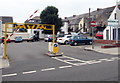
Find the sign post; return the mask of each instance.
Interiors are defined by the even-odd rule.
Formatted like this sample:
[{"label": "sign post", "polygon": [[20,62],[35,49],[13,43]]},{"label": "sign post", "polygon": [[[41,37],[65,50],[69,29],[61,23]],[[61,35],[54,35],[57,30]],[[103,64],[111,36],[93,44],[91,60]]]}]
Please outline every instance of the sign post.
[{"label": "sign post", "polygon": [[2,37],[2,20],[0,20],[0,37]]},{"label": "sign post", "polygon": [[94,49],[93,42],[94,44],[94,27],[96,27],[96,22],[94,21],[91,22],[92,30],[92,49]]}]

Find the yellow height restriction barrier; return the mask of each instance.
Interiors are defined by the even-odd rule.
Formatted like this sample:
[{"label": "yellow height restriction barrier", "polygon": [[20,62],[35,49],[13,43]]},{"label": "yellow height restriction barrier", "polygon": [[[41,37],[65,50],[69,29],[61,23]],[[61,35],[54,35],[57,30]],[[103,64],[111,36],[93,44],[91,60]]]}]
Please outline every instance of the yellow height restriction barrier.
[{"label": "yellow height restriction barrier", "polygon": [[[7,46],[6,42],[7,36],[7,29],[13,29],[17,28],[28,29],[38,29],[51,30],[53,31],[53,37],[52,46],[53,46],[55,42],[55,37],[54,39],[55,35],[55,25],[45,24],[32,24],[18,23],[5,23],[4,36],[5,37],[4,40],[4,53],[3,58],[6,59],[7,57],[6,50]],[[56,53],[58,51],[54,50],[53,51],[52,53]],[[55,49],[57,49],[56,47]]]}]

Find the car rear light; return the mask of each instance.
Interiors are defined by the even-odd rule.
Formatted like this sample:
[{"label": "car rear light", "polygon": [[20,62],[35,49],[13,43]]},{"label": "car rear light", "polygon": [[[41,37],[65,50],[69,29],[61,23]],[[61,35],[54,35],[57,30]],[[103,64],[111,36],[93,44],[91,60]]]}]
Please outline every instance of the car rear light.
[{"label": "car rear light", "polygon": [[63,39],[58,39],[61,40]]},{"label": "car rear light", "polygon": [[74,42],[74,40],[71,41]]}]

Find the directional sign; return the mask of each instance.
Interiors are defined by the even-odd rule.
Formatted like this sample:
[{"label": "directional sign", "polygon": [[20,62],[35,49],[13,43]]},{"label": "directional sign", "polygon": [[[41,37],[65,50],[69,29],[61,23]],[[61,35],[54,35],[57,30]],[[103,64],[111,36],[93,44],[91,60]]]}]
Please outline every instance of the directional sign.
[{"label": "directional sign", "polygon": [[113,27],[118,27],[118,25],[119,21],[117,20],[108,20],[108,26]]},{"label": "directional sign", "polygon": [[94,21],[92,21],[91,24],[92,27],[96,27],[96,22]]}]

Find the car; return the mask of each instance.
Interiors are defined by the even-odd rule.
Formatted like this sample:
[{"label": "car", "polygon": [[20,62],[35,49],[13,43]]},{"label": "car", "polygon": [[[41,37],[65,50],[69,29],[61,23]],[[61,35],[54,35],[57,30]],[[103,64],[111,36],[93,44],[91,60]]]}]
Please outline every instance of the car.
[{"label": "car", "polygon": [[34,36],[29,36],[29,39],[28,37],[27,42],[32,41],[30,42],[34,42],[35,41]]},{"label": "car", "polygon": [[[0,39],[0,43],[3,43],[4,41],[4,37],[1,37]],[[6,42],[9,43],[11,42],[11,39],[6,39]]]},{"label": "car", "polygon": [[76,36],[72,36],[69,40],[69,44],[72,46],[75,46],[81,44],[92,44],[92,39],[90,39],[84,36],[78,35],[74,35]]},{"label": "car", "polygon": [[103,32],[102,31],[98,31],[95,35],[95,37],[99,39],[103,39]]},{"label": "car", "polygon": [[66,35],[64,34],[59,34],[56,36],[56,41],[57,39],[57,38],[64,37]]},{"label": "car", "polygon": [[16,36],[14,41],[15,43],[18,42],[22,42],[23,40],[21,36]]},{"label": "car", "polygon": [[[51,35],[45,35],[44,40],[46,42],[52,42],[53,38],[53,36]],[[55,42],[56,40],[56,34],[55,36]]]},{"label": "car", "polygon": [[49,42],[52,41],[52,35],[45,35],[44,40],[45,42]]},{"label": "car", "polygon": [[39,39],[36,35],[32,35],[28,37],[30,38],[27,39],[27,42],[32,41],[32,42],[37,41],[39,41]]},{"label": "car", "polygon": [[57,43],[62,44],[67,44],[65,45],[69,44],[69,40],[71,36],[72,38],[72,35],[64,35],[64,37],[61,37],[57,38]]}]

